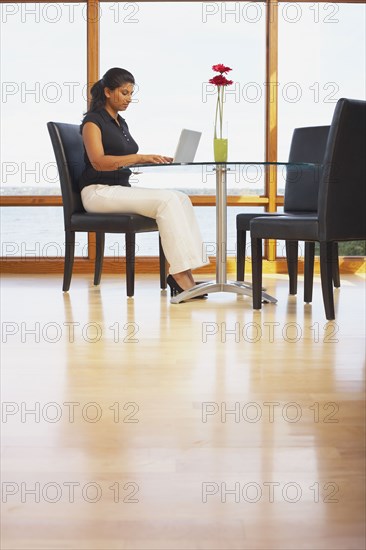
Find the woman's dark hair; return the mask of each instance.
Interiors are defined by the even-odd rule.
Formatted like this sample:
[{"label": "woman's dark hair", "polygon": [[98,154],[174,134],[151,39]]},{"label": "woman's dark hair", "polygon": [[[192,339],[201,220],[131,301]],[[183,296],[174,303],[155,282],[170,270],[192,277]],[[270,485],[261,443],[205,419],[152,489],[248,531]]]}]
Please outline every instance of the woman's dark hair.
[{"label": "woman's dark hair", "polygon": [[115,89],[127,83],[135,84],[135,80],[132,74],[127,70],[120,68],[111,68],[106,72],[102,78],[93,85],[90,91],[91,95],[91,103],[88,112],[98,111],[104,107],[106,102],[106,98],[104,92],[104,88],[106,87],[113,91]]}]

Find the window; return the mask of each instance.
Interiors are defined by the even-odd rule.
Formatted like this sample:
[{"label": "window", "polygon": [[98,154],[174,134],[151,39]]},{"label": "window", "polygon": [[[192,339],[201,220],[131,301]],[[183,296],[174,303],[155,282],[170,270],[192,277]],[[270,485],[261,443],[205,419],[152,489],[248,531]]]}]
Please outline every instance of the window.
[{"label": "window", "polygon": [[280,3],[279,8],[278,103],[278,160],[287,160],[293,128],[305,126],[330,125],[337,100],[343,97],[358,99],[365,99],[366,91],[365,71],[366,61],[366,33],[365,24],[366,8],[364,4],[302,3]]},{"label": "window", "polygon": [[[230,2],[219,5],[195,2],[146,2],[129,4],[103,3],[100,24],[101,50],[101,75],[112,66],[121,66],[133,72],[137,83],[134,101],[125,115],[131,130],[142,151],[173,155],[182,127],[199,130],[203,132],[196,159],[205,161],[213,159],[213,137],[216,100],[216,88],[207,81],[215,74],[210,68],[217,63],[224,63],[233,69],[229,76],[235,84],[226,88],[224,112],[224,128],[229,140],[229,160],[264,160],[265,90],[265,3],[250,3]],[[199,195],[211,182],[202,182],[200,177],[184,181],[171,182],[168,175],[167,185],[181,188],[194,187]],[[263,191],[263,177],[260,185],[254,185]],[[249,189],[252,183],[248,180]]]},{"label": "window", "polygon": [[[2,71],[1,110],[2,119],[1,130],[1,191],[3,195],[21,195],[60,194],[57,169],[46,125],[51,120],[75,123],[79,123],[86,105],[86,21],[84,4],[62,3],[24,3],[16,4],[8,3],[1,5],[1,67]],[[25,209],[22,217],[27,225],[27,213]]]}]

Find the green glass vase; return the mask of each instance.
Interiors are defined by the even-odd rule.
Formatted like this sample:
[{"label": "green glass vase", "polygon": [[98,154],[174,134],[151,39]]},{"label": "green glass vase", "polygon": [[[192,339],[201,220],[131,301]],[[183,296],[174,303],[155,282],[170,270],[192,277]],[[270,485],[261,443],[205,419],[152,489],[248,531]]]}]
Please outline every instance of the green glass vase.
[{"label": "green glass vase", "polygon": [[219,163],[222,162],[227,162],[228,154],[228,139],[218,138],[214,138],[214,160]]}]

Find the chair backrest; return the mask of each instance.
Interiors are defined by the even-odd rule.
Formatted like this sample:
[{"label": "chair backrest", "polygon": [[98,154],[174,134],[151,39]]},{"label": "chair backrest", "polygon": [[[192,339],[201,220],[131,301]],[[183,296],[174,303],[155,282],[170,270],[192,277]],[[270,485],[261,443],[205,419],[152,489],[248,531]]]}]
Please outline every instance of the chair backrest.
[{"label": "chair backrest", "polygon": [[336,104],[328,139],[319,191],[318,213],[319,219],[319,235],[321,241],[336,241],[366,239],[366,101],[342,98]]},{"label": "chair backrest", "polygon": [[[284,199],[284,211],[289,213],[292,212],[317,212],[318,206],[318,196],[320,175],[321,167],[317,167],[302,168],[296,167],[287,169]],[[330,126],[318,126],[310,127],[296,128],[293,133],[288,162],[302,162],[315,163],[320,165],[323,163],[326,147]]]},{"label": "chair backrest", "polygon": [[85,167],[84,158],[84,150],[82,138],[80,131],[80,126],[72,124],[53,122],[48,122],[47,125],[51,140],[55,156],[58,169],[63,203],[65,228],[68,228],[72,214],[76,212],[86,212],[82,204],[78,181]]}]

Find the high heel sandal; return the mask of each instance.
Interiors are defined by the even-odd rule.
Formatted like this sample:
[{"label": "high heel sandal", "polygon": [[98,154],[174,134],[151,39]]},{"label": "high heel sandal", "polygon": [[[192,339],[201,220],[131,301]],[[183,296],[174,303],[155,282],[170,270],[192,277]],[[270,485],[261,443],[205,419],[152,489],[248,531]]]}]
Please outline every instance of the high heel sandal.
[{"label": "high heel sandal", "polygon": [[[180,287],[180,286],[177,282],[172,275],[168,275],[167,280],[167,284],[169,285],[170,289],[171,297],[175,296],[185,291],[184,290],[184,289]],[[203,295],[198,296],[191,298],[194,299],[202,299],[208,296],[205,294]]]}]

